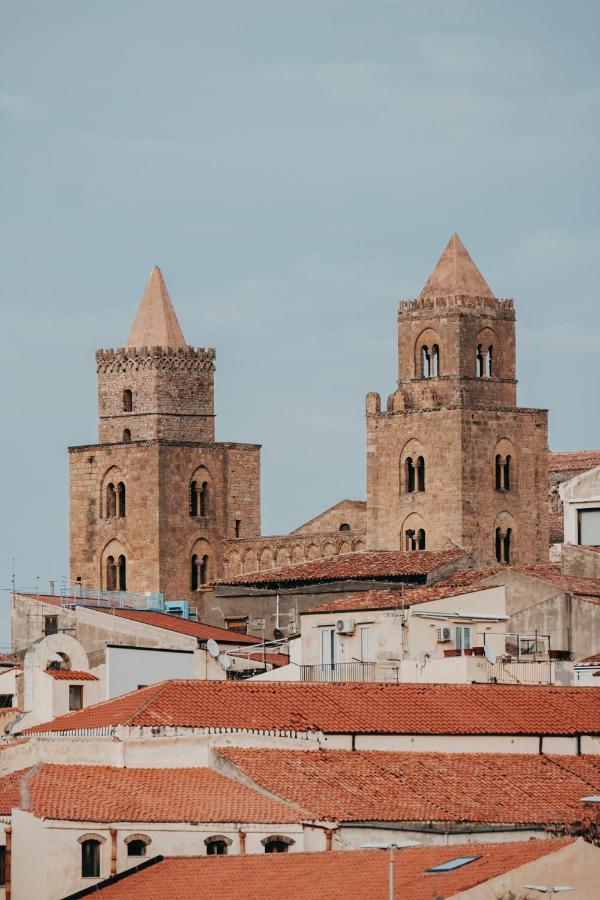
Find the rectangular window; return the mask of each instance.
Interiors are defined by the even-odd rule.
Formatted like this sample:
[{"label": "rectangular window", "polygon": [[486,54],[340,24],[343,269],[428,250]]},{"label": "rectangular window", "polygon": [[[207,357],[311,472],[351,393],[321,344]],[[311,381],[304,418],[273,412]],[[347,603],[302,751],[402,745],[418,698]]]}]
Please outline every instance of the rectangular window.
[{"label": "rectangular window", "polygon": [[455,647],[460,650],[465,649],[470,649],[471,645],[471,628],[469,627],[456,626],[455,631]]},{"label": "rectangular window", "polygon": [[373,662],[373,654],[372,635],[373,631],[372,626],[369,625],[360,627],[361,658],[361,662]]},{"label": "rectangular window", "polygon": [[81,710],[83,707],[83,685],[69,685],[69,711]]},{"label": "rectangular window", "polygon": [[44,617],[44,632],[46,636],[58,633],[58,615],[49,615]]},{"label": "rectangular window", "polygon": [[593,508],[591,509],[583,509],[578,511],[578,543],[583,546],[589,546],[600,547],[600,508]]},{"label": "rectangular window", "polygon": [[13,705],[13,694],[0,694],[0,708],[11,708]]},{"label": "rectangular window", "polygon": [[226,626],[228,629],[241,634],[247,634],[248,618],[244,616],[245,617],[227,618],[226,621]]},{"label": "rectangular window", "polygon": [[334,628],[322,628],[320,631],[320,664],[323,666],[335,665],[336,661],[336,653],[335,632]]},{"label": "rectangular window", "polygon": [[0,848],[0,885],[4,886],[6,883],[6,846],[2,845]]}]

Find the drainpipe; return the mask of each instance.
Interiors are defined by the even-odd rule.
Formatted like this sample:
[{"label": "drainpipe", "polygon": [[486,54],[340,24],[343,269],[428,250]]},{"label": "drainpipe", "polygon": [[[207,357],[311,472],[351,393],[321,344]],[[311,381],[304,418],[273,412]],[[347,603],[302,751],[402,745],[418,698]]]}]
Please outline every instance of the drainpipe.
[{"label": "drainpipe", "polygon": [[245,855],[246,851],[246,832],[241,830],[237,833],[239,834],[240,855]]},{"label": "drainpipe", "polygon": [[12,893],[11,876],[11,856],[12,834],[12,828],[10,824],[5,827],[5,839],[6,843],[5,858],[5,900],[11,900]]},{"label": "drainpipe", "polygon": [[325,832],[326,842],[325,851],[332,851],[332,844],[334,829],[329,827]]},{"label": "drainpipe", "polygon": [[110,829],[111,845],[111,856],[110,873],[110,877],[116,876],[117,866],[117,830],[113,828]]}]

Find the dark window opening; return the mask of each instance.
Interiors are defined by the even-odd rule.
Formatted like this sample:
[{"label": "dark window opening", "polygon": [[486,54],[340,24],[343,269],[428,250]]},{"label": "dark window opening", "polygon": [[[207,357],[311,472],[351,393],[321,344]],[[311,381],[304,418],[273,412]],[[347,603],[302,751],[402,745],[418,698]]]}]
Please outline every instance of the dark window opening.
[{"label": "dark window opening", "polygon": [[239,538],[241,534],[241,520],[236,518],[235,523],[235,538]]},{"label": "dark window opening", "polygon": [[2,845],[0,848],[0,885],[4,886],[6,883],[6,846]]},{"label": "dark window opening", "polygon": [[422,377],[425,378],[431,378],[431,358],[429,352],[428,346],[423,346],[421,350],[421,355]]},{"label": "dark window opening", "polygon": [[135,839],[128,842],[127,846],[127,850],[128,856],[132,856],[139,857],[146,856],[147,843],[143,840],[139,839]]},{"label": "dark window opening", "polygon": [[0,708],[12,708],[13,704],[13,694],[0,694]]},{"label": "dark window opening", "polygon": [[233,631],[237,633],[244,634],[248,633],[248,617],[237,617],[235,618],[226,618],[225,623],[228,630]]},{"label": "dark window opening", "polygon": [[508,527],[505,533],[502,532],[500,527],[497,527],[495,533],[495,554],[497,562],[509,565],[511,561],[512,543],[512,529]]},{"label": "dark window opening", "polygon": [[426,538],[424,529],[419,529],[417,536],[417,542],[419,550],[426,550]]},{"label": "dark window opening", "polygon": [[432,377],[439,377],[440,373],[440,354],[439,347],[437,344],[432,346]]},{"label": "dark window opening", "polygon": [[347,532],[351,530],[351,527],[349,523],[342,523],[339,527],[339,531],[342,532]]},{"label": "dark window opening", "polygon": [[118,590],[122,591],[126,591],[126,559],[124,555],[120,555],[118,561]]},{"label": "dark window opening", "polygon": [[489,345],[486,355],[486,375],[489,379],[492,377],[493,365],[493,346]]},{"label": "dark window opening", "polygon": [[197,486],[195,481],[190,482],[190,516],[195,517],[198,515],[198,503]]},{"label": "dark window opening", "polygon": [[118,517],[125,517],[126,513],[126,490],[124,482],[120,482],[117,486],[118,512]]},{"label": "dark window opening", "polygon": [[194,554],[191,559],[191,591],[198,591],[198,556]]},{"label": "dark window opening", "polygon": [[44,617],[44,633],[46,636],[58,633],[58,615],[50,615]]},{"label": "dark window opening", "polygon": [[508,491],[510,488],[510,476],[511,456],[507,455],[504,465],[504,489]]},{"label": "dark window opening", "polygon": [[200,565],[200,585],[206,585],[209,580],[209,559],[208,555],[203,555]]},{"label": "dark window opening", "polygon": [[82,877],[100,877],[100,844],[99,840],[89,839],[82,842],[81,846],[82,860]]},{"label": "dark window opening", "polygon": [[415,469],[412,457],[408,457],[406,461],[406,490],[410,493],[415,491]]},{"label": "dark window opening", "polygon": [[405,532],[405,549],[408,551],[413,551],[417,549],[417,541],[414,529],[407,529]]},{"label": "dark window opening", "polygon": [[496,490],[502,490],[509,491],[511,487],[511,466],[512,458],[509,454],[504,460],[500,455],[496,455],[495,460],[495,486]]},{"label": "dark window opening", "polygon": [[208,514],[209,487],[207,482],[205,480],[201,486],[199,494],[199,498],[200,516],[205,518]]},{"label": "dark window opening", "polygon": [[207,855],[227,855],[228,849],[227,842],[223,839],[216,839],[206,841]]},{"label": "dark window opening", "polygon": [[288,848],[289,844],[285,841],[277,838],[273,838],[266,841],[264,845],[265,849],[265,853],[284,853],[288,852]]},{"label": "dark window opening", "polygon": [[111,555],[107,557],[106,564],[106,587],[107,591],[116,591],[117,587],[117,568],[115,562],[114,556]]},{"label": "dark window opening", "polygon": [[476,377],[480,378],[484,378],[484,362],[483,349],[481,344],[477,346],[476,359]]},{"label": "dark window opening", "polygon": [[496,490],[502,490],[502,468],[502,460],[500,455],[496,455],[495,462],[495,486]]},{"label": "dark window opening", "polygon": [[106,517],[111,518],[116,516],[117,504],[117,497],[114,484],[111,481],[106,488]]},{"label": "dark window opening", "polygon": [[130,429],[126,428],[123,432],[123,442],[131,442],[131,433]]},{"label": "dark window opening", "polygon": [[81,710],[83,707],[83,685],[69,685],[69,710],[72,711]]},{"label": "dark window opening", "polygon": [[132,392],[129,388],[123,391],[123,411],[127,412],[131,412],[133,408],[132,396]]},{"label": "dark window opening", "polygon": [[504,561],[506,564],[510,564],[511,540],[512,529],[508,528],[504,537]]},{"label": "dark window opening", "polygon": [[417,489],[420,493],[425,491],[425,463],[424,459],[421,455],[417,460]]}]

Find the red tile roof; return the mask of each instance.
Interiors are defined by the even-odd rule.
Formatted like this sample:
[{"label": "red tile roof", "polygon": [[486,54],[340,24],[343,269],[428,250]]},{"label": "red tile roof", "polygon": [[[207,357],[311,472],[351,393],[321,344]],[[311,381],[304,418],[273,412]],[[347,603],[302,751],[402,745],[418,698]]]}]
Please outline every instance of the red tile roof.
[{"label": "red tile roof", "polygon": [[526,685],[349,683],[331,684],[283,682],[172,680],[147,687],[57,718],[29,729],[23,733],[46,733],[85,729],[102,729],[117,725],[128,726],[203,728],[222,730],[254,729],[262,731],[344,733],[433,734],[600,734],[600,704],[594,687],[579,687]]},{"label": "red tile roof", "polygon": [[[207,768],[124,768],[88,765],[62,765],[46,764],[0,778],[0,814],[7,814],[14,806],[21,806],[21,795],[30,797],[25,807],[36,816],[51,819],[75,821],[110,822],[188,822],[299,823],[305,816],[284,803],[267,797],[255,790]],[[19,790],[24,777],[27,790]]]},{"label": "red tile roof", "polygon": [[[283,896],[297,900],[379,900],[388,896],[388,854],[375,850],[357,850],[259,855],[204,857],[184,857],[163,859],[100,889],[105,900],[146,900],[150,897],[167,897],[179,900],[197,900],[201,884],[202,896],[242,898],[246,900],[280,900]],[[397,851],[395,871],[395,896],[404,900],[428,900],[451,897],[519,867],[554,853],[573,843],[572,838],[487,844],[471,844],[406,848]],[[427,873],[427,869],[460,856],[478,856],[475,861],[447,873]]]},{"label": "red tile roof", "polygon": [[585,471],[600,465],[600,450],[584,450],[585,451],[550,452],[548,458],[549,473],[567,471],[578,472]]},{"label": "red tile roof", "polygon": [[401,551],[362,551],[334,556],[269,570],[226,578],[217,583],[235,585],[289,584],[314,581],[333,581],[353,579],[392,578],[429,574],[442,565],[467,556],[466,551],[459,550],[402,552]]},{"label": "red tile roof", "polygon": [[223,643],[255,645],[262,640],[258,637],[190,620],[186,620],[172,614],[150,611],[142,611],[126,609],[101,609],[102,612],[148,625],[191,636],[203,641],[211,639]]},{"label": "red tile roof", "polygon": [[553,585],[561,591],[584,597],[600,597],[600,579],[563,574],[559,565],[547,565],[515,566],[512,571],[534,577]]},{"label": "red tile roof", "polygon": [[0,674],[4,673],[2,670],[6,671],[7,669],[14,668],[23,669],[23,658],[10,654],[0,654]]},{"label": "red tile roof", "polygon": [[354,594],[324,603],[300,613],[304,615],[326,612],[372,610],[411,606],[425,602],[477,591],[489,586],[481,584],[483,580],[502,571],[502,567],[490,567],[486,569],[462,571],[446,579],[441,580],[430,586],[424,587],[407,587],[403,590],[375,590]]},{"label": "red tile roof", "polygon": [[409,822],[421,821],[543,825],[573,823],[581,820],[583,809],[581,802],[583,796],[600,793],[600,756],[560,756],[484,753],[480,754],[320,750],[316,751],[224,748],[216,751],[256,784],[285,800],[315,811],[321,820]]},{"label": "red tile roof", "polygon": [[48,668],[50,669],[46,669],[46,674],[57,680],[76,681],[99,681],[98,677],[89,672],[72,670],[61,670]]},{"label": "red tile roof", "polygon": [[600,653],[598,653],[587,657],[581,660],[580,660],[578,664],[600,664]]},{"label": "red tile roof", "polygon": [[280,667],[289,664],[289,656],[285,654],[268,652],[263,655],[262,650],[248,654],[240,653],[233,653],[230,655],[242,658],[262,662],[264,658],[267,663],[272,665],[275,667]]},{"label": "red tile roof", "polygon": [[34,600],[54,606],[61,607],[61,597],[56,595],[47,595],[35,593],[29,593],[16,591],[14,596],[18,598],[23,597],[27,599]]}]

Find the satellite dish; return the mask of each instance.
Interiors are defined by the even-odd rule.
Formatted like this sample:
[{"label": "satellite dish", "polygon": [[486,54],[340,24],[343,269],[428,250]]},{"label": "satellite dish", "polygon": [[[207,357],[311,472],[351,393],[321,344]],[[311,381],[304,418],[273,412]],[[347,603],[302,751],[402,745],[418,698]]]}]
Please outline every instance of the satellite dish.
[{"label": "satellite dish", "polygon": [[232,660],[230,656],[225,653],[218,655],[218,660],[225,671],[229,670],[232,666]]},{"label": "satellite dish", "polygon": [[220,654],[220,650],[218,645],[216,641],[212,639],[209,639],[206,644],[206,648],[209,654],[214,658],[218,658]]},{"label": "satellite dish", "polygon": [[484,646],[484,653],[486,658],[491,665],[493,665],[496,663],[497,659],[496,655],[493,653],[486,643]]}]

